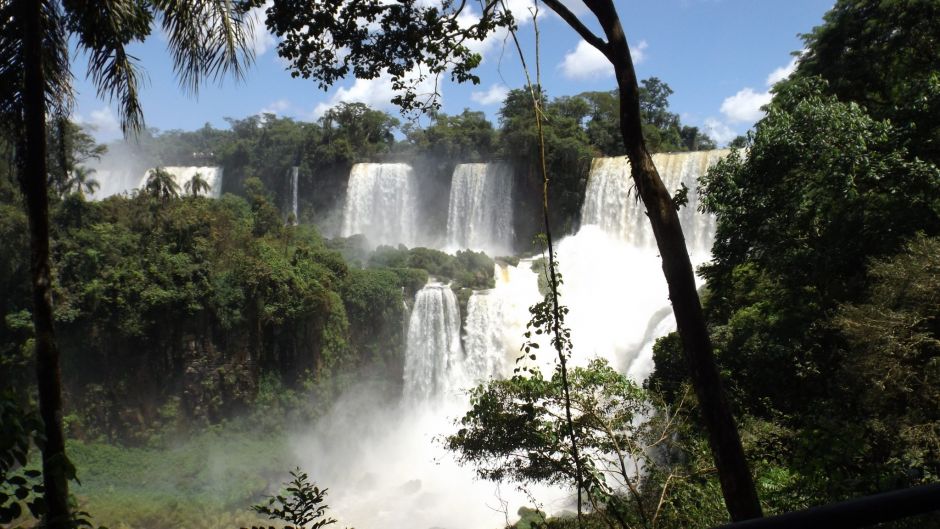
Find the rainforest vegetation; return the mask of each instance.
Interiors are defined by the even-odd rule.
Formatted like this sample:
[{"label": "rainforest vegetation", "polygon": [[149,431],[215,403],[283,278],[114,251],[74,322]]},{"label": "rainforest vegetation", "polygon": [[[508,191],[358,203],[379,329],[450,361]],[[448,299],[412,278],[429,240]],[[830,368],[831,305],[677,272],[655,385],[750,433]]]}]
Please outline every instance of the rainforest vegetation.
[{"label": "rainforest vegetation", "polygon": [[[493,268],[540,249],[542,182],[532,91],[511,89],[494,123],[470,108],[454,116],[435,111],[415,122],[356,103],[339,104],[313,123],[267,114],[230,120],[226,129],[141,130],[137,144],[98,145],[80,126],[60,117],[46,121],[53,314],[62,370],[63,421],[70,475],[84,484],[73,493],[74,511],[113,527],[234,526],[257,521],[248,513],[295,464],[283,433],[324,416],[341,395],[367,380],[388,400],[400,399],[409,306],[429,278],[450,284],[465,316],[470,292],[494,287]],[[795,73],[775,86],[765,116],[700,183],[704,209],[718,219],[712,260],[700,269],[705,321],[765,515],[940,481],[940,209],[940,8],[932,1],[839,0],[820,25],[807,33]],[[519,373],[472,389],[470,408],[442,443],[484,480],[583,487],[592,510],[581,519],[525,509],[515,527],[712,527],[729,520],[679,334],[671,333],[654,345],[655,371],[641,386],[600,360],[562,374]],[[516,187],[515,256],[370,245],[360,236],[337,236],[349,172],[354,163],[408,161],[425,181],[423,201],[444,201],[456,162],[498,161],[512,165]],[[22,161],[21,130],[9,121],[0,142],[0,523],[30,524],[45,511],[38,449],[45,441],[37,401],[29,217],[18,179]],[[617,90],[556,97],[536,89],[544,117],[545,162],[551,176],[548,216],[558,238],[577,231],[592,158],[624,155]],[[213,200],[154,178],[143,190],[93,201],[97,174],[88,168],[113,155],[146,166],[216,166],[224,168],[223,196]],[[715,142],[670,111],[668,83],[651,77],[638,85],[643,137],[651,153],[715,149]],[[220,450],[250,464],[205,470],[204,461]],[[301,178],[298,219],[290,218],[290,171],[295,166]],[[552,333],[554,323],[544,306],[533,311],[532,333]],[[294,476],[294,493],[324,500],[299,470]],[[940,527],[940,518],[928,515],[895,523],[892,527]],[[569,453],[568,427],[577,428],[581,455]],[[578,412],[572,427],[557,412],[572,403]]]}]

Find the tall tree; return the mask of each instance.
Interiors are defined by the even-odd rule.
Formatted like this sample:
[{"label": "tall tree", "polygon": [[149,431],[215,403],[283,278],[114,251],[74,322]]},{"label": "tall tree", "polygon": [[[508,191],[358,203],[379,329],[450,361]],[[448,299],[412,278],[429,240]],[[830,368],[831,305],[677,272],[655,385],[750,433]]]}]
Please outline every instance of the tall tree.
[{"label": "tall tree", "polygon": [[193,92],[206,77],[217,78],[230,71],[239,74],[250,59],[250,19],[245,16],[249,5],[245,2],[214,1],[197,3],[167,0],[153,1],[109,0],[95,3],[75,0],[11,0],[0,3],[0,114],[12,127],[15,143],[20,152],[18,173],[29,220],[35,347],[40,413],[44,423],[43,470],[47,511],[45,525],[54,528],[70,527],[72,523],[68,504],[68,478],[75,474],[65,454],[62,420],[61,374],[54,330],[49,245],[47,138],[47,116],[66,117],[72,96],[68,48],[69,36],[89,55],[88,73],[101,94],[119,102],[124,133],[138,131],[144,122],[137,92],[141,72],[125,46],[148,37],[155,15],[159,15],[182,86]]},{"label": "tall tree", "polygon": [[201,194],[208,194],[211,189],[211,187],[206,179],[202,175],[200,172],[196,172],[191,178],[191,179],[184,184],[184,190],[195,198]]},{"label": "tall tree", "polygon": [[[359,78],[375,78],[387,72],[395,88],[404,91],[393,100],[409,110],[436,105],[436,90],[422,98],[418,88],[428,75],[438,77],[448,71],[455,81],[480,81],[473,71],[482,58],[467,46],[468,40],[481,40],[498,27],[514,24],[512,16],[498,0],[483,1],[479,16],[465,11],[468,3],[448,0],[430,4],[409,1],[391,2],[376,0],[331,1],[324,4],[279,0],[268,9],[267,26],[282,39],[278,46],[279,54],[291,63],[295,76],[316,79],[323,87],[352,72]],[[659,175],[644,140],[639,88],[626,37],[613,0],[584,0],[602,30],[604,38],[596,34],[559,0],[544,0],[547,5],[613,64],[620,97],[620,130],[626,153],[631,162],[633,180],[648,213],[663,262],[663,269],[692,380],[703,414],[727,507],[734,521],[761,516],[761,507],[714,359],[695,283],[693,271],[674,203]],[[469,14],[473,23],[466,23]]]}]

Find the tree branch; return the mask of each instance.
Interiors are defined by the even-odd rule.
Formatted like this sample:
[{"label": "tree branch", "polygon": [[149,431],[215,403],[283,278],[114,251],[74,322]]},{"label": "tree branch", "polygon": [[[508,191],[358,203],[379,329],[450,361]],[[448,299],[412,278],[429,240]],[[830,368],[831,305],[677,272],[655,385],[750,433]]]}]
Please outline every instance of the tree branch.
[{"label": "tree branch", "polygon": [[570,11],[567,7],[558,0],[543,0],[545,4],[555,12],[579,34],[584,40],[603,53],[610,60],[610,52],[608,43],[596,35],[581,22],[575,14]]}]

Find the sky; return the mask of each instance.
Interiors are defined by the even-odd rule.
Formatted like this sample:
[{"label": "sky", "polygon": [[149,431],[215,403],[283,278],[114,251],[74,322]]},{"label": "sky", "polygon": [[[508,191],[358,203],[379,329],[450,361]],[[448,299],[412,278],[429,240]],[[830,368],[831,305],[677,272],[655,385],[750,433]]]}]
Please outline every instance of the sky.
[{"label": "sky", "polygon": [[[630,44],[638,78],[659,77],[675,91],[670,100],[670,110],[680,115],[684,124],[700,127],[722,144],[747,131],[762,115],[758,108],[769,101],[771,84],[787,76],[803,43],[799,36],[821,23],[823,14],[833,5],[833,0],[614,0]],[[164,35],[157,29],[146,41],[131,47],[145,73],[146,81],[140,95],[148,128],[194,130],[208,123],[217,128],[227,128],[226,117],[238,119],[266,112],[305,121],[317,120],[328,107],[344,101],[359,101],[397,115],[398,111],[389,101],[393,95],[387,79],[362,80],[344,79],[326,91],[320,90],[314,81],[291,78],[287,63],[276,55],[277,39],[264,28],[262,11],[258,9],[253,44],[256,60],[243,80],[228,79],[202,87],[196,96],[183,93],[174,74]],[[616,88],[612,69],[598,52],[585,42],[564,21],[541,4],[539,20],[542,79],[549,97]],[[514,46],[499,34],[473,46],[484,55],[478,71],[480,85],[442,83],[442,110],[450,115],[467,108],[484,111],[494,122],[507,90],[522,87],[525,79]],[[116,106],[98,96],[85,74],[87,57],[75,51],[72,62],[77,94],[73,119],[92,128],[98,141],[113,141],[121,136]],[[509,0],[508,4],[520,22],[520,36],[531,63],[534,59],[534,34],[529,10],[535,0]],[[592,17],[579,0],[564,0],[586,22]],[[597,24],[588,25],[600,35]]]}]

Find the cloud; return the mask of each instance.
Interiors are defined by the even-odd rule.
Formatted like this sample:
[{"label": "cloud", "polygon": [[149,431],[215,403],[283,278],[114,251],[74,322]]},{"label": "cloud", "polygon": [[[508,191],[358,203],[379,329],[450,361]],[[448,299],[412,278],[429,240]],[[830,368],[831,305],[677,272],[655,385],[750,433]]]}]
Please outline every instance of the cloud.
[{"label": "cloud", "polygon": [[608,77],[614,75],[613,67],[607,58],[597,49],[582,39],[573,51],[567,53],[559,67],[566,78],[573,79],[583,79],[597,77]]},{"label": "cloud", "polygon": [[267,105],[258,112],[260,115],[267,114],[284,115],[292,106],[288,100],[284,99],[279,99]]},{"label": "cloud", "polygon": [[[558,66],[566,78],[575,80],[602,77],[611,77],[614,73],[613,66],[604,54],[584,40],[580,40],[575,49],[565,55],[564,59]],[[648,42],[644,40],[631,47],[631,56],[635,64],[643,62],[646,57],[645,51],[648,47]]]},{"label": "cloud", "polygon": [[275,46],[277,42],[276,38],[267,29],[265,25],[266,11],[273,3],[273,0],[267,0],[262,6],[256,7],[249,10],[247,17],[251,24],[252,33],[250,38],[251,44],[255,57],[260,57]]},{"label": "cloud", "polygon": [[704,129],[705,133],[720,145],[725,145],[737,136],[738,134],[721,120],[711,117],[704,120]]},{"label": "cloud", "polygon": [[730,122],[755,122],[763,117],[762,106],[767,104],[771,101],[772,97],[769,92],[756,92],[750,88],[744,88],[734,95],[727,98],[721,104],[720,110]]},{"label": "cloud", "polygon": [[755,122],[763,117],[763,111],[759,108],[769,103],[772,98],[769,89],[779,82],[787,78],[795,71],[799,58],[805,51],[792,58],[789,63],[773,70],[764,81],[769,90],[759,92],[749,87],[745,87],[734,95],[727,98],[723,101],[720,110],[730,122]]},{"label": "cloud", "polygon": [[99,141],[107,141],[119,138],[122,133],[119,120],[110,107],[104,107],[90,112],[87,118],[81,115],[75,115],[75,121],[81,125],[91,130],[94,137]]},{"label": "cloud", "polygon": [[645,40],[641,40],[639,43],[631,47],[630,54],[634,64],[639,64],[645,61],[646,57],[645,51],[648,47],[648,42]]},{"label": "cloud", "polygon": [[[469,40],[465,43],[472,52],[478,53],[484,57],[508,38],[510,32],[505,28],[501,27],[489,33],[483,40]],[[506,0],[505,3],[508,10],[513,16],[518,26],[522,27],[532,22],[532,10],[535,6],[534,0]],[[457,17],[458,24],[463,28],[467,28],[477,23],[480,18],[479,13],[469,7],[465,7]],[[539,20],[549,12],[542,8],[539,12]]]},{"label": "cloud", "polygon": [[[392,86],[391,75],[386,72],[374,79],[356,79],[349,87],[341,87],[325,102],[319,103],[312,112],[313,119],[319,119],[327,110],[340,103],[361,102],[372,108],[388,110],[396,107],[390,101],[397,93]],[[417,84],[416,91],[420,99],[424,96],[430,97],[435,91],[435,80],[432,75]],[[406,77],[413,80],[418,76],[417,72],[413,70]]]},{"label": "cloud", "polygon": [[490,105],[502,103],[508,93],[508,88],[501,84],[495,84],[485,91],[475,91],[471,93],[471,100],[472,100],[482,105]]},{"label": "cloud", "polygon": [[799,57],[795,57],[785,66],[779,67],[769,74],[766,80],[766,86],[772,86],[781,81],[787,78],[795,71]]}]

